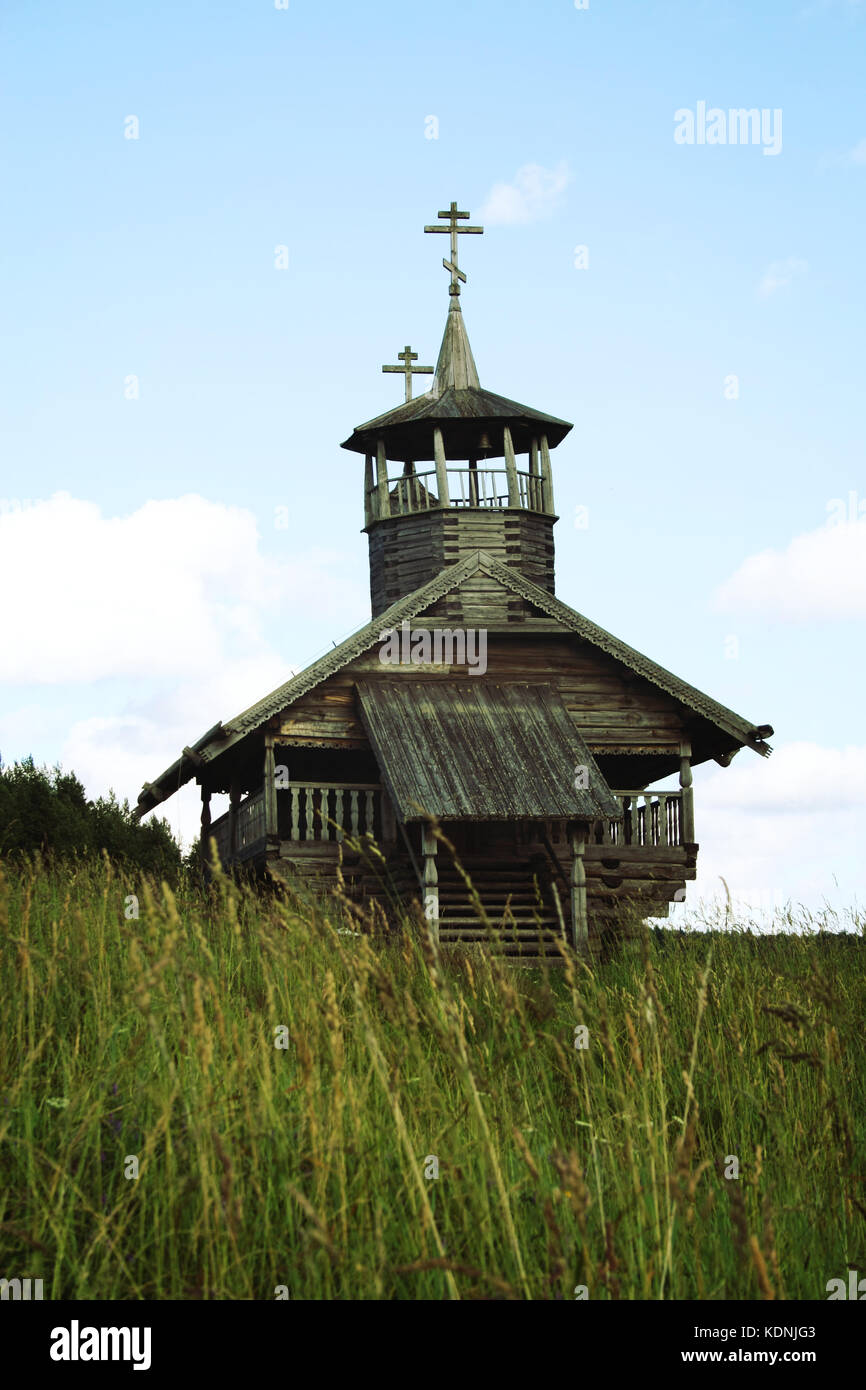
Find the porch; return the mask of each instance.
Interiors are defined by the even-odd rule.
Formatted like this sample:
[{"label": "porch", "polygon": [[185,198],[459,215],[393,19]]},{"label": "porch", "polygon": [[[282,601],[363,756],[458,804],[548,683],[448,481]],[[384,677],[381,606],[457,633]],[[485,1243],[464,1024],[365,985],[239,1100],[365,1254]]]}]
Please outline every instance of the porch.
[{"label": "porch", "polygon": [[[563,933],[579,949],[626,910],[645,916],[666,916],[669,902],[682,900],[686,881],[695,877],[696,852],[691,786],[672,791],[632,790],[613,792],[620,813],[581,823],[559,819],[441,823],[478,895],[488,922],[502,938],[507,955],[535,954]],[[403,897],[419,896],[434,936],[444,946],[490,939],[464,881],[440,843],[420,820],[399,828],[387,793],[380,783],[292,782],[275,793],[274,833],[267,835],[267,809],[264,789],[241,800],[209,828],[223,865],[257,862],[274,872],[331,887],[342,846],[345,879],[361,901],[382,896],[382,878],[373,879],[359,854],[345,854],[345,841],[372,840],[384,856],[383,872]]]}]

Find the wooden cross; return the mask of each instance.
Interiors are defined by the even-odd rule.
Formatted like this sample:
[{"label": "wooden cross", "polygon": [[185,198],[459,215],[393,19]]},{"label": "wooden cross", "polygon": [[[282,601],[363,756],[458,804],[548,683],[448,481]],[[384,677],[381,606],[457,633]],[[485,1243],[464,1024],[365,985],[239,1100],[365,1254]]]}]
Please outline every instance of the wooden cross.
[{"label": "wooden cross", "polygon": [[417,360],[418,352],[412,352],[410,345],[406,345],[404,351],[397,354],[403,365],[383,365],[382,371],[388,373],[402,372],[405,377],[405,399],[408,403],[412,398],[412,374],[432,374],[435,369],[431,366],[413,366],[412,362]]},{"label": "wooden cross", "polygon": [[482,234],[484,229],[479,226],[458,226],[458,219],[469,219],[470,212],[458,211],[456,202],[452,202],[449,210],[437,212],[437,217],[449,220],[447,225],[426,225],[424,229],[425,233],[451,233],[451,260],[443,258],[443,266],[451,272],[451,283],[449,287],[449,295],[460,295],[460,282],[466,282],[466,275],[458,266],[458,234]]}]

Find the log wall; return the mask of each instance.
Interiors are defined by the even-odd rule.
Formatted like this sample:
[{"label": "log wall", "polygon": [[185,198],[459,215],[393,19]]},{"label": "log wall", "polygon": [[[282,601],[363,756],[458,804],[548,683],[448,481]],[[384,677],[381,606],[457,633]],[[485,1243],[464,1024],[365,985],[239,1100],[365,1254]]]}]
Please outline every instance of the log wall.
[{"label": "log wall", "polygon": [[[553,527],[556,517],[516,510],[445,508],[376,522],[368,529],[372,612],[374,616],[398,600],[436,577],[441,571],[479,549],[516,568],[529,579],[553,594],[554,590],[554,556]],[[451,598],[452,605],[460,610],[462,590]],[[504,596],[501,586],[492,582],[495,590]]]},{"label": "log wall", "polygon": [[[473,680],[548,682],[558,691],[581,736],[594,753],[675,753],[686,734],[685,714],[671,697],[578,637],[487,632],[487,673],[470,677],[467,669],[447,666],[385,666],[379,659],[379,645],[297,701],[280,716],[278,738],[323,746],[366,747],[366,737],[356,710],[355,681],[385,675],[392,679],[453,680],[464,675]],[[444,615],[432,613],[414,621],[411,628],[445,626]]]}]

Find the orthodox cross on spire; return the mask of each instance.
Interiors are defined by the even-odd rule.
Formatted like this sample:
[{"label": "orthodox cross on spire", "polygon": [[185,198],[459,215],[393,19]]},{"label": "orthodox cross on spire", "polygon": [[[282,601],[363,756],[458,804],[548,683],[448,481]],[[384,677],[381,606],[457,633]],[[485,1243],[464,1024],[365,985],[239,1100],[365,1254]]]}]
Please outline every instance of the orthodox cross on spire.
[{"label": "orthodox cross on spire", "polygon": [[448,293],[453,296],[460,296],[460,282],[466,282],[466,275],[458,266],[458,234],[482,234],[484,229],[479,226],[458,226],[458,219],[469,219],[470,212],[458,211],[456,202],[451,202],[450,210],[438,211],[437,217],[448,220],[448,225],[426,225],[424,229],[425,233],[451,233],[451,260],[443,259],[443,266],[451,272],[451,282]]},{"label": "orthodox cross on spire", "polygon": [[410,401],[412,397],[412,374],[432,374],[435,369],[431,366],[413,366],[412,362],[417,360],[418,352],[412,352],[411,347],[407,344],[403,352],[399,352],[397,356],[404,365],[383,365],[382,371],[386,373],[403,373],[405,377],[405,401]]}]

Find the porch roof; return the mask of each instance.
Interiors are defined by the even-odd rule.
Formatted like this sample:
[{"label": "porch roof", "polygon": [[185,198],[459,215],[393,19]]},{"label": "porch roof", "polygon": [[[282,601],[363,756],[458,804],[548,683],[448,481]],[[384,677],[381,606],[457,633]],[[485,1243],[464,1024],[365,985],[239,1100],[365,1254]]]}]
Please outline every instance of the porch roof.
[{"label": "porch roof", "polygon": [[[557,692],[547,683],[493,683],[470,677],[460,681],[358,681],[360,714],[397,815],[404,822],[421,820],[428,816],[472,821],[549,818],[590,819],[621,816],[621,808],[573,724]],[[576,770],[586,767],[585,780]]]}]

